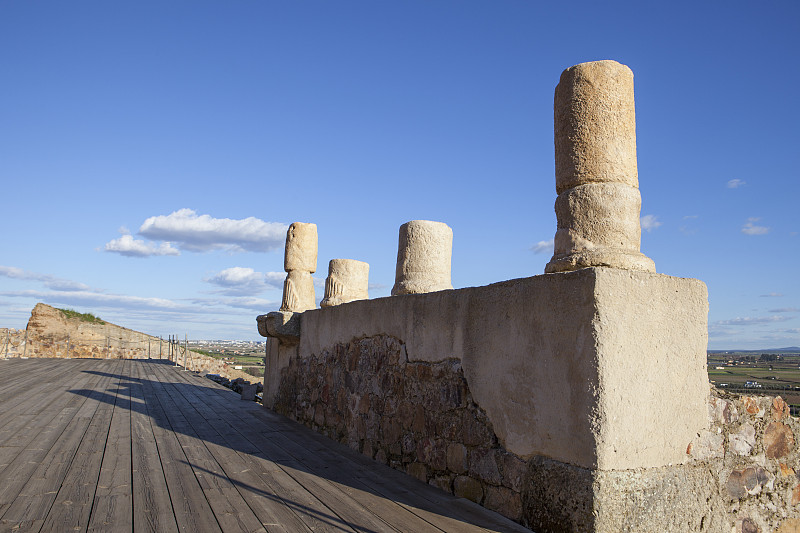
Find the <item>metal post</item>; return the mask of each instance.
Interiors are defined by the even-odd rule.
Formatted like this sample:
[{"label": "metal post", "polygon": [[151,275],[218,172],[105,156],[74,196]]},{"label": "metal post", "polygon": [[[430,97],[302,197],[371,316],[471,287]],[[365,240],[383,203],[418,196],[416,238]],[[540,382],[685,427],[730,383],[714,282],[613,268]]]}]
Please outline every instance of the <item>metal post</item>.
[{"label": "metal post", "polygon": [[71,356],[69,355],[70,349],[70,336],[68,333],[67,340],[66,348],[66,352],[65,356],[68,358]]}]

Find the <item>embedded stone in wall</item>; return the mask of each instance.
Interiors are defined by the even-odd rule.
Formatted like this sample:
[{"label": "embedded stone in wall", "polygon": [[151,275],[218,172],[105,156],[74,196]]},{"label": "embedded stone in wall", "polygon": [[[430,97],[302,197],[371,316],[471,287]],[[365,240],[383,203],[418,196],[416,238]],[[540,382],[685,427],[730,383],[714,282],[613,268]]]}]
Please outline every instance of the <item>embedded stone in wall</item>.
[{"label": "embedded stone in wall", "polygon": [[315,294],[312,274],[316,271],[318,247],[317,226],[312,223],[295,222],[291,224],[287,232],[284,261],[284,268],[287,273],[287,277],[284,283],[283,297],[280,311],[287,312],[302,312],[316,307]]},{"label": "embedded stone in wall", "polygon": [[350,259],[332,259],[329,263],[328,277],[326,279],[324,299],[320,302],[320,307],[329,307],[357,300],[368,299],[369,263]]},{"label": "embedded stone in wall", "polygon": [[391,295],[416,294],[452,289],[451,276],[451,262],[453,233],[451,228],[444,223],[424,220],[415,220],[403,224],[400,228],[395,282]]},{"label": "embedded stone in wall", "polygon": [[555,207],[558,225],[554,241],[554,255],[546,267],[545,272],[559,272],[594,266],[605,266],[634,270],[655,271],[654,263],[640,252],[640,198],[636,154],[635,113],[633,90],[633,74],[629,68],[614,61],[596,61],[573,66],[562,73],[554,98],[556,186],[558,196]]},{"label": "embedded stone in wall", "polygon": [[780,422],[770,422],[766,428],[764,434],[764,445],[767,458],[774,459],[779,459],[785,457],[792,451],[794,443],[794,438],[790,427]]}]

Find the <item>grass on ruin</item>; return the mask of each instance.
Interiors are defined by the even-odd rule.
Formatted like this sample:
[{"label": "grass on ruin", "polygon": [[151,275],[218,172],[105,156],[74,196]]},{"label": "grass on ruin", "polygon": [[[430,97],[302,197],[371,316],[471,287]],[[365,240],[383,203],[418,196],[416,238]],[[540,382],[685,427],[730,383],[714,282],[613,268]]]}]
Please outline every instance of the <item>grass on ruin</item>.
[{"label": "grass on ruin", "polygon": [[67,319],[76,318],[82,321],[96,324],[103,325],[107,323],[95,315],[89,313],[80,313],[72,309],[58,309]]},{"label": "grass on ruin", "polygon": [[226,356],[224,354],[217,352],[213,352],[205,350],[193,348],[192,347],[191,351],[210,357],[217,359],[222,359]]}]

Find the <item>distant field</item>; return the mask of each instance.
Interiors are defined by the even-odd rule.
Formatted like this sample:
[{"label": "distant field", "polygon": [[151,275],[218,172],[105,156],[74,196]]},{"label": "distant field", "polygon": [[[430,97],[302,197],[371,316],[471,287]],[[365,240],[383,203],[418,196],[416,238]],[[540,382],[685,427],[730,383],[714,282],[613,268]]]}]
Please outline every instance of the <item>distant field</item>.
[{"label": "distant field", "polygon": [[[800,354],[763,355],[755,354],[742,355],[736,354],[710,354],[708,358],[708,370],[709,380],[719,388],[733,392],[755,395],[779,395],[788,403],[800,407]],[[752,383],[746,386],[747,381]]]}]

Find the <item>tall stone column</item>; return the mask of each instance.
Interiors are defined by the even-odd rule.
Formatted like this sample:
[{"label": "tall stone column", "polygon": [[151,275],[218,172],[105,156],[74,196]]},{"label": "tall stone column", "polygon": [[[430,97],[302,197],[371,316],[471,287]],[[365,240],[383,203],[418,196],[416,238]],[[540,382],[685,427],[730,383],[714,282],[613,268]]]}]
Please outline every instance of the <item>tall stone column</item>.
[{"label": "tall stone column", "polygon": [[368,289],[369,263],[350,259],[332,259],[329,263],[328,277],[326,278],[325,293],[324,299],[320,302],[320,307],[330,307],[357,300],[369,299]]},{"label": "tall stone column", "polygon": [[284,283],[283,297],[280,312],[301,312],[316,308],[314,285],[311,274],[316,273],[318,246],[317,226],[312,223],[295,222],[290,225],[287,234],[285,249],[284,268],[287,273],[287,277]]},{"label": "tall stone column", "polygon": [[554,101],[556,189],[558,196],[555,206],[558,225],[554,241],[554,255],[544,270],[548,273],[575,270],[586,267],[601,266],[632,270],[655,272],[654,262],[640,252],[640,215],[641,199],[638,187],[633,72],[626,66],[610,60],[578,64],[564,71],[556,88]]},{"label": "tall stone column", "polygon": [[396,274],[396,280],[391,295],[414,294],[452,289],[451,276],[451,263],[453,232],[451,228],[444,223],[424,220],[416,220],[405,223],[400,227]]}]

